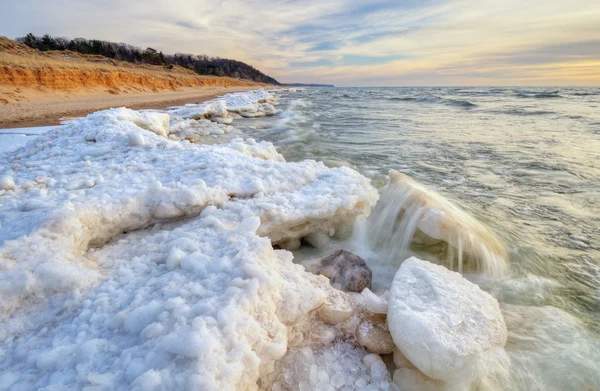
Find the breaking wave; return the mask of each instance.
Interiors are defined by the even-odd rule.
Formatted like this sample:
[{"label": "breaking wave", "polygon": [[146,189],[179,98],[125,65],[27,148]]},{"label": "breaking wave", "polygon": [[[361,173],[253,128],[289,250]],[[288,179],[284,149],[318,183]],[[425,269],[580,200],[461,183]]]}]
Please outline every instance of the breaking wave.
[{"label": "breaking wave", "polygon": [[477,107],[478,105],[469,101],[437,97],[392,97],[387,100],[394,101],[410,102],[425,103],[442,104],[460,107],[465,108],[470,108]]},{"label": "breaking wave", "polygon": [[561,94],[560,96],[558,90],[554,91],[538,91],[518,90],[513,91],[515,92],[516,96],[523,98],[549,99],[554,98],[562,98]]},{"label": "breaking wave", "polygon": [[499,239],[478,221],[438,194],[426,188],[406,175],[392,169],[389,174],[390,182],[385,188],[368,221],[367,228],[368,243],[376,251],[384,254],[386,259],[393,260],[398,254],[405,253],[410,250],[420,254],[424,253],[450,269],[461,273],[466,272],[482,273],[489,277],[498,277],[507,273],[506,252]]}]

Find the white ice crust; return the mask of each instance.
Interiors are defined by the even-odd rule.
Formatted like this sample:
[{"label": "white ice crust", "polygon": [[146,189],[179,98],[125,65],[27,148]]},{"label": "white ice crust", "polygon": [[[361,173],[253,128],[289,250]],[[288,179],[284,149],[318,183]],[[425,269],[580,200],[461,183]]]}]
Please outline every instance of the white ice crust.
[{"label": "white ice crust", "polygon": [[490,295],[458,274],[438,265],[412,257],[403,262],[391,285],[388,312],[388,325],[395,344],[410,361],[423,373],[433,379],[448,380],[452,378],[481,354],[498,347],[503,347],[507,340],[507,329],[497,301]]},{"label": "white ice crust", "polygon": [[[359,214],[367,213],[378,197],[368,180],[349,168],[328,168],[316,161],[286,162],[270,143],[236,139],[225,144],[208,146],[172,140],[169,114],[133,111],[121,108],[95,113],[49,132],[1,158],[0,176],[14,179],[14,187],[5,186],[0,201],[0,387],[18,389],[94,389],[255,389],[257,380],[287,351],[287,328],[326,299],[320,280],[292,262],[291,252],[272,249],[272,242],[329,230]],[[245,107],[242,98],[231,98],[231,107]]]},{"label": "white ice crust", "polygon": [[277,96],[263,89],[259,89],[254,91],[228,94],[220,98],[203,103],[197,104],[188,104],[182,107],[176,107],[169,110],[170,115],[181,117],[185,119],[194,118],[192,119],[212,118],[221,122],[220,119],[229,117],[229,112],[237,113],[245,117],[261,117],[276,114],[276,110],[273,104],[277,104]]}]

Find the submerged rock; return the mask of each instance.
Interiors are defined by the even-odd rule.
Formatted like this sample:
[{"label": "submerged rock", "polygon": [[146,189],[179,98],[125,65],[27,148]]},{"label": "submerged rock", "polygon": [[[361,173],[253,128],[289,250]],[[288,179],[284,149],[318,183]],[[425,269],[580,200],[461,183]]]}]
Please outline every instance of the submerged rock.
[{"label": "submerged rock", "polygon": [[449,380],[485,352],[505,345],[507,340],[507,329],[497,301],[490,295],[458,274],[438,265],[412,257],[403,262],[392,283],[388,313],[388,323],[394,343],[415,366],[428,377],[439,380]]},{"label": "submerged rock", "polygon": [[339,285],[341,290],[361,293],[363,289],[371,287],[372,273],[371,269],[367,266],[366,262],[360,257],[346,250],[339,250],[310,266],[313,273],[323,275],[329,279],[332,285]]}]

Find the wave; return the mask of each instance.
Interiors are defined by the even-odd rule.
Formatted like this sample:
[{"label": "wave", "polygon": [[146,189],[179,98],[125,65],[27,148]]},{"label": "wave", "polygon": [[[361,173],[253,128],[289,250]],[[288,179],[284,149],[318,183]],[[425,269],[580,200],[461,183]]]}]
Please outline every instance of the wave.
[{"label": "wave", "polygon": [[423,103],[433,103],[449,105],[467,108],[477,107],[478,105],[469,101],[437,97],[430,98],[422,97],[392,97],[387,100],[394,101],[416,102]]},{"label": "wave", "polygon": [[521,109],[509,109],[511,110],[496,111],[496,113],[524,116],[531,116],[542,115],[557,114],[553,111],[539,110],[528,111]]},{"label": "wave", "polygon": [[508,271],[507,256],[504,246],[500,240],[480,222],[438,194],[426,188],[408,176],[392,169],[389,173],[389,182],[367,221],[366,233],[369,246],[390,261],[398,260],[396,256],[410,250],[425,254],[434,258],[449,269],[461,272],[473,272],[482,273],[489,277],[497,277],[503,275]]},{"label": "wave", "polygon": [[469,101],[463,100],[447,99],[443,99],[444,102],[441,103],[452,105],[468,108],[477,107],[477,104],[475,104]]},{"label": "wave", "polygon": [[558,90],[552,91],[538,91],[518,90],[513,91],[515,92],[516,96],[524,98],[536,98],[540,99],[555,98],[562,98],[561,94],[560,96]]}]

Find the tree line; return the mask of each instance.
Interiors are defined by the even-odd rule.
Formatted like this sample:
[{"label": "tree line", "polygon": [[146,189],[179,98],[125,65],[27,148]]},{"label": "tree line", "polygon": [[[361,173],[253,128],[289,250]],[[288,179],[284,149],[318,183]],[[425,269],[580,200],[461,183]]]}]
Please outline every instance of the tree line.
[{"label": "tree line", "polygon": [[24,37],[17,38],[17,41],[40,51],[59,50],[68,50],[84,54],[105,56],[112,59],[134,63],[141,63],[164,66],[168,68],[178,65],[191,70],[200,75],[226,76],[239,79],[245,79],[263,83],[280,84],[277,80],[261,72],[252,66],[240,61],[215,57],[209,57],[205,55],[197,55],[177,53],[173,55],[165,54],[152,48],[142,49],[132,45],[92,39],[92,40],[81,38],[69,39],[62,37],[52,37],[47,34],[39,38],[31,33]]}]

